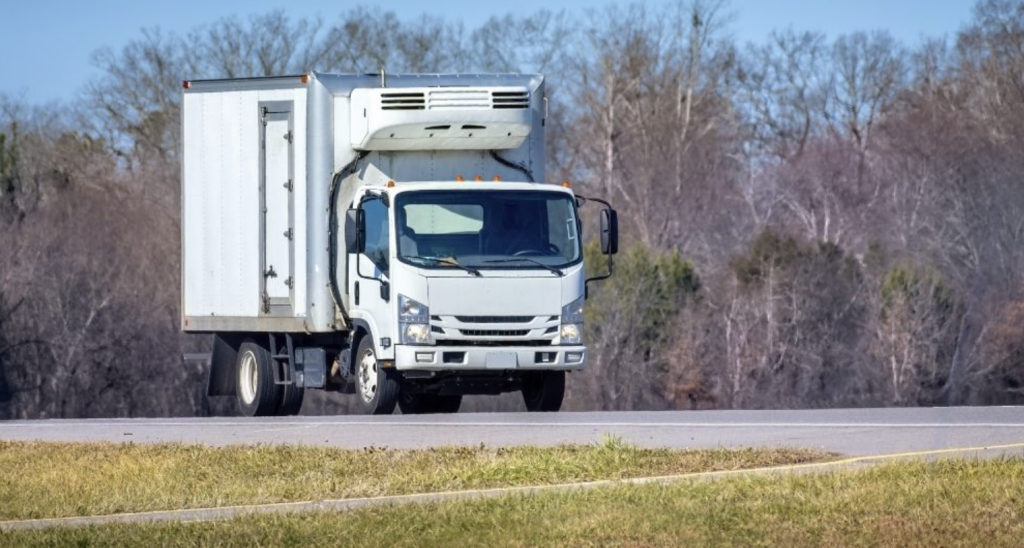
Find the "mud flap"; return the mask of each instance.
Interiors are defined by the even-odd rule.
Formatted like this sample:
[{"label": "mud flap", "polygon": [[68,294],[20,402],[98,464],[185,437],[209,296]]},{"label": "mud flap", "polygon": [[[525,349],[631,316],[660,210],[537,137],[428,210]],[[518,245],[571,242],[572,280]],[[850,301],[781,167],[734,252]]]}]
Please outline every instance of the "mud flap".
[{"label": "mud flap", "polygon": [[238,350],[245,337],[244,334],[227,333],[213,335],[213,345],[208,386],[208,396],[236,396],[235,370]]}]

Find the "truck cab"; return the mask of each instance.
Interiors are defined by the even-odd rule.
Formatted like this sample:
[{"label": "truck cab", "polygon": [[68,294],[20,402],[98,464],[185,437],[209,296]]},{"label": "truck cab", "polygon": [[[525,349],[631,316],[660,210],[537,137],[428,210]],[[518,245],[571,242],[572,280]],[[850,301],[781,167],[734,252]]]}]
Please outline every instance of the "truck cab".
[{"label": "truck cab", "polygon": [[411,182],[364,188],[349,211],[353,255],[348,264],[349,293],[354,296],[349,316],[377,337],[356,359],[357,394],[373,405],[376,387],[365,378],[389,367],[399,379],[402,407],[413,407],[422,400],[453,399],[465,393],[496,393],[525,389],[527,408],[554,411],[561,403],[565,372],[584,369],[588,352],[583,344],[584,271],[581,239],[582,225],[571,189],[560,186],[483,180],[470,182]]}]

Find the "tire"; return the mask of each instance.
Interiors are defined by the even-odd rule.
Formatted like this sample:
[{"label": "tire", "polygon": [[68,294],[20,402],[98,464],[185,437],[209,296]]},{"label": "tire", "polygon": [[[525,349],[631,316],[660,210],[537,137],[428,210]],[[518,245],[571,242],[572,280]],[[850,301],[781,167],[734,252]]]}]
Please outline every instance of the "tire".
[{"label": "tire", "polygon": [[282,386],[282,393],[280,402],[276,414],[279,416],[297,415],[301,408],[304,397],[305,390],[292,384]]},{"label": "tire", "polygon": [[398,405],[402,413],[410,415],[415,414],[457,413],[461,405],[462,399],[461,395],[411,394],[402,393],[399,397]]},{"label": "tire", "polygon": [[563,401],[565,389],[565,371],[542,371],[528,373],[523,380],[522,394],[528,411],[533,412],[556,412],[560,410]]},{"label": "tire", "polygon": [[239,348],[235,371],[235,378],[239,408],[243,415],[252,417],[257,416],[269,416],[276,413],[282,396],[282,386],[275,384],[274,363],[268,350],[247,338]]},{"label": "tire", "polygon": [[356,392],[359,409],[364,414],[385,415],[393,413],[399,396],[399,385],[397,373],[393,370],[379,367],[376,357],[372,338],[368,335],[362,337],[357,350],[354,366],[356,381]]}]

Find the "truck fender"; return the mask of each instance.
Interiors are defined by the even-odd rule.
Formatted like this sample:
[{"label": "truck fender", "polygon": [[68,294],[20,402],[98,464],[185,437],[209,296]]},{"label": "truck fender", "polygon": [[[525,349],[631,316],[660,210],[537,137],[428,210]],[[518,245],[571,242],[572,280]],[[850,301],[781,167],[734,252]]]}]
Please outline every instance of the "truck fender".
[{"label": "truck fender", "polygon": [[219,333],[213,335],[213,348],[210,363],[210,370],[208,384],[208,396],[236,396],[235,371],[238,351],[240,346],[246,337],[244,333]]},{"label": "truck fender", "polygon": [[356,365],[358,358],[356,355],[362,338],[368,336],[372,341],[376,341],[369,323],[364,320],[352,318],[351,320],[354,330],[351,345],[349,349],[350,355],[349,366],[349,375],[354,375]]}]

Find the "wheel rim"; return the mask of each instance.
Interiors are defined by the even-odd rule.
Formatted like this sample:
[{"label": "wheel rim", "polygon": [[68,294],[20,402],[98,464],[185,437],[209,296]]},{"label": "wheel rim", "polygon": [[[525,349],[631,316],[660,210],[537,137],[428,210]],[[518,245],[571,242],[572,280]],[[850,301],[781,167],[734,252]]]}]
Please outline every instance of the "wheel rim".
[{"label": "wheel rim", "polygon": [[239,376],[241,397],[244,403],[249,404],[255,401],[258,383],[258,368],[256,362],[256,358],[253,352],[249,351],[243,355]]},{"label": "wheel rim", "polygon": [[360,394],[365,403],[370,403],[377,393],[378,364],[372,349],[368,349],[364,353],[360,360],[359,368]]}]

